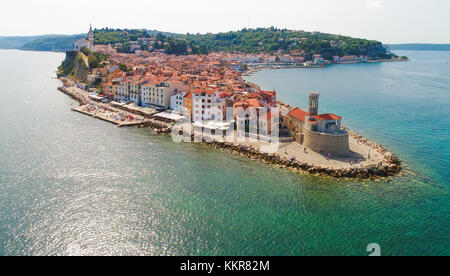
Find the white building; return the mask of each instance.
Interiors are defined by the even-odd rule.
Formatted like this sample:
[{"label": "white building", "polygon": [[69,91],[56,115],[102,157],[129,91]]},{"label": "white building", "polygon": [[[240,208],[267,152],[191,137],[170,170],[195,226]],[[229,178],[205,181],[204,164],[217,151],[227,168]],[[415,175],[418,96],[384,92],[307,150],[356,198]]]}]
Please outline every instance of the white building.
[{"label": "white building", "polygon": [[271,64],[276,63],[276,57],[274,56],[270,56],[272,57],[266,57],[264,61],[266,63]]},{"label": "white building", "polygon": [[244,63],[258,63],[260,62],[260,58],[257,56],[247,56],[243,58],[242,61]]},{"label": "white building", "polygon": [[141,86],[142,106],[147,107],[156,107],[165,109],[169,109],[170,105],[170,98],[175,94],[175,90],[170,85],[170,81],[168,80],[163,81],[159,80],[152,80],[150,81],[145,81]]},{"label": "white building", "polygon": [[74,50],[76,51],[80,51],[84,46],[93,52],[94,52],[94,36],[92,28],[92,24],[90,27],[90,29],[88,35],[88,39],[80,39],[75,41],[74,46]]},{"label": "white building", "polygon": [[141,105],[141,91],[139,81],[135,79],[128,81],[129,87],[129,100],[135,103],[137,107]]},{"label": "white building", "polygon": [[129,85],[127,81],[121,81],[121,82],[115,85],[114,86],[114,100],[118,102],[129,102],[130,100]]},{"label": "white building", "polygon": [[212,120],[216,120],[220,121],[224,119],[225,112],[226,106],[226,100],[220,98],[219,91],[211,90],[203,90],[192,91],[193,105],[193,121],[195,122]]},{"label": "white building", "polygon": [[187,92],[180,92],[180,93],[173,95],[170,99],[170,109],[178,113],[183,113],[184,111],[184,96],[187,95]]},{"label": "white building", "polygon": [[295,61],[291,56],[287,55],[283,55],[280,59],[281,62],[284,63],[294,63]]}]

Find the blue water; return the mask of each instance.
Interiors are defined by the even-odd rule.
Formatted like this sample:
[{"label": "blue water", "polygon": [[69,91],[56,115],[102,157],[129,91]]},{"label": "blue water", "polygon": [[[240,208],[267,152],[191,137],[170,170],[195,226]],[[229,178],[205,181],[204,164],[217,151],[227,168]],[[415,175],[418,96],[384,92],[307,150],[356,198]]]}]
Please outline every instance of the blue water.
[{"label": "blue water", "polygon": [[197,144],[174,144],[169,137],[153,135],[150,130],[133,128],[117,128],[107,123],[70,111],[75,102],[55,89],[61,84],[54,78],[56,68],[64,58],[64,54],[12,51],[0,51],[0,207],[0,255],[328,255],[368,255],[366,248],[369,243],[379,243],[384,255],[450,255],[449,156],[449,66],[445,61],[450,59],[450,53],[418,52],[401,53],[411,57],[412,62],[334,66],[321,70],[284,70],[264,71],[250,78],[266,88],[276,88],[282,100],[304,107],[308,90],[321,91],[321,111],[342,114],[346,125],[372,139],[389,147],[404,160],[407,169],[391,181],[343,181],[297,174]]}]

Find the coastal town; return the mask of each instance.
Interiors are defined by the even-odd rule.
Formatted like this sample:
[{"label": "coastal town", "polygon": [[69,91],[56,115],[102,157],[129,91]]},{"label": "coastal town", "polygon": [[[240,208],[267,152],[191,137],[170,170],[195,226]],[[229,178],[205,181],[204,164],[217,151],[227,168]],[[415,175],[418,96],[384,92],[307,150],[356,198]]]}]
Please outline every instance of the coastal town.
[{"label": "coastal town", "polygon": [[[73,51],[68,51],[65,63],[80,67],[74,75],[58,74],[64,85],[60,90],[77,100],[81,105],[72,110],[115,124],[120,127],[128,126],[151,127],[156,133],[167,134],[178,132],[177,126],[187,127],[195,139],[195,130],[223,138],[231,133],[232,139],[210,140],[205,137],[196,140],[234,153],[296,171],[342,178],[371,178],[393,176],[401,170],[400,160],[383,147],[372,142],[344,127],[341,116],[330,113],[320,114],[319,109],[319,92],[304,93],[309,102],[307,110],[277,101],[277,91],[263,91],[258,85],[244,81],[243,76],[264,68],[299,67],[322,67],[331,63],[346,63],[367,62],[368,58],[364,56],[336,56],[331,60],[326,60],[319,54],[315,54],[312,61],[305,61],[300,52],[274,56],[266,53],[254,55],[233,53],[215,52],[207,54],[170,55],[161,50],[149,48],[160,42],[152,38],[141,38],[130,42],[131,53],[118,53],[116,45],[95,45],[94,33],[91,26],[87,39],[76,40]],[[263,147],[273,141],[275,137],[277,149],[270,153],[264,152]],[[149,45],[146,51],[142,50],[141,44]],[[105,58],[99,62],[99,55]],[[258,123],[253,124],[254,118]]]}]

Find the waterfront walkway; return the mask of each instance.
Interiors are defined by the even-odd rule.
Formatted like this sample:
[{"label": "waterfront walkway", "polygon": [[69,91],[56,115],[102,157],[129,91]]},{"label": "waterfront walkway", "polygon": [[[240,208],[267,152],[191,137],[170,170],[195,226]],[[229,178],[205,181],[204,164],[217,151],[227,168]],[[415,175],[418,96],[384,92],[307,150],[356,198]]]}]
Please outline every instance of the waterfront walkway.
[{"label": "waterfront walkway", "polygon": [[146,124],[149,120],[141,116],[134,114],[112,107],[109,105],[95,102],[87,105],[83,105],[72,109],[74,111],[100,119],[114,124],[120,127],[130,126],[134,126]]},{"label": "waterfront walkway", "polygon": [[[288,159],[294,159],[301,162],[307,163],[313,166],[324,167],[329,167],[335,169],[342,169],[360,167],[367,167],[373,165],[377,165],[384,160],[381,154],[370,147],[359,142],[350,136],[350,148],[351,152],[348,156],[342,157],[331,156],[327,157],[324,155],[327,153],[321,154],[313,151],[307,148],[305,151],[303,146],[296,142],[279,143],[277,154],[282,157]],[[251,146],[257,150],[260,150],[262,146],[267,146],[269,143],[261,142],[254,143],[246,142],[235,142],[235,144],[240,145]]]}]

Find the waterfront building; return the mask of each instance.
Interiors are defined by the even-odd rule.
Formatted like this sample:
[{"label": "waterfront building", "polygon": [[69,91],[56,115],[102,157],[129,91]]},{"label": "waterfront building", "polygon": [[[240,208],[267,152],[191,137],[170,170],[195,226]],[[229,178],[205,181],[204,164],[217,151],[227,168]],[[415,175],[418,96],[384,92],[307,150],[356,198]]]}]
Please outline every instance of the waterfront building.
[{"label": "waterfront building", "polygon": [[139,80],[136,78],[129,80],[128,85],[129,83],[129,93],[130,101],[135,103],[136,106],[140,106],[141,104],[141,92]]},{"label": "waterfront building", "polygon": [[166,110],[170,108],[170,98],[176,93],[178,93],[178,89],[176,86],[172,86],[169,79],[161,78],[156,78],[149,80],[145,81],[141,86],[142,100],[142,106],[147,107],[154,107],[164,109]]},{"label": "waterfront building", "polygon": [[170,109],[178,113],[183,113],[184,111],[184,96],[185,96],[189,93],[187,92],[181,92],[171,96],[170,101]]},{"label": "waterfront building", "polygon": [[[251,122],[258,122],[258,116],[264,113],[259,111],[264,108],[264,104],[261,99],[255,98],[248,98],[241,100],[235,101],[234,106],[234,116],[238,130],[244,130],[252,132],[255,130],[250,130]],[[258,124],[255,126],[257,130],[259,126]]]},{"label": "waterfront building", "polygon": [[113,85],[115,94],[114,95],[114,100],[118,102],[129,102],[130,100],[130,85],[131,79],[130,77],[125,79],[116,80],[117,82]]},{"label": "waterfront building", "polygon": [[102,89],[103,95],[108,99],[106,100],[110,100],[114,99],[114,87],[112,82],[110,81],[103,84]]},{"label": "waterfront building", "polygon": [[291,56],[287,55],[283,55],[282,57],[281,55],[280,61],[283,63],[294,63],[295,61]]},{"label": "waterfront building", "polygon": [[287,118],[287,126],[291,132],[294,139],[301,144],[303,143],[302,138],[303,128],[305,124],[306,117],[308,114],[308,112],[303,110],[299,108],[295,108],[288,113]]},{"label": "waterfront building", "polygon": [[270,57],[266,57],[264,61],[266,64],[272,64],[276,63],[276,57],[274,56],[268,56]]},{"label": "waterfront building", "polygon": [[252,63],[258,63],[260,62],[260,58],[257,56],[247,56],[242,58],[242,62],[245,63],[249,64]]},{"label": "waterfront building", "polygon": [[220,98],[220,95],[218,91],[206,89],[202,89],[198,90],[192,91],[193,107],[193,122],[201,121],[214,120],[214,115],[213,108],[215,100]]},{"label": "waterfront building", "polygon": [[74,50],[76,51],[80,51],[83,47],[87,48],[93,52],[94,52],[94,36],[92,26],[91,24],[90,29],[88,35],[88,39],[84,39],[84,38],[76,40],[74,44]]},{"label": "waterfront building", "polygon": [[328,153],[339,156],[345,156],[350,153],[349,138],[349,134],[342,127],[342,117],[330,113],[319,115],[319,93],[315,92],[309,92],[309,110],[307,112],[299,108],[296,108],[290,111],[287,116],[288,123],[288,127],[296,141],[302,145],[316,152],[328,154]]},{"label": "waterfront building", "polygon": [[306,127],[312,131],[323,133],[338,134],[342,132],[341,127],[341,125],[342,117],[338,116],[334,114],[320,114],[322,115],[318,115],[311,117],[309,117],[308,123]]},{"label": "waterfront building", "polygon": [[304,57],[300,56],[298,56],[294,57],[295,64],[296,63],[303,63],[304,61]]},{"label": "waterfront building", "polygon": [[190,116],[190,118],[192,118],[193,112],[193,101],[192,92],[188,92],[183,98],[183,100],[184,114]]}]

